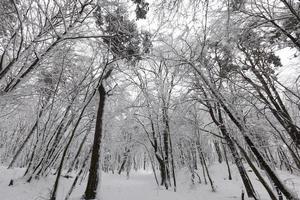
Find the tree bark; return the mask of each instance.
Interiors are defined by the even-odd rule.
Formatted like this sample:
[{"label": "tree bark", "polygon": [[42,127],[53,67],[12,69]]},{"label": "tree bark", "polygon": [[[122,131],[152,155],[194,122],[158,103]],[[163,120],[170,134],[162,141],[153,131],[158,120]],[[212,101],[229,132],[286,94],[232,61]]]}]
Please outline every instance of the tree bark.
[{"label": "tree bark", "polygon": [[224,153],[224,156],[228,171],[228,179],[231,180],[232,180],[231,170],[229,164],[227,154],[226,150],[227,151],[225,146],[223,143],[222,145]]},{"label": "tree bark", "polygon": [[96,199],[97,195],[97,190],[99,182],[101,170],[100,167],[100,154],[101,148],[103,121],[104,105],[105,107],[106,92],[104,86],[101,84],[98,89],[99,94],[100,96],[97,115],[95,132],[94,137],[92,153],[91,161],[87,185],[83,199],[88,200]]}]

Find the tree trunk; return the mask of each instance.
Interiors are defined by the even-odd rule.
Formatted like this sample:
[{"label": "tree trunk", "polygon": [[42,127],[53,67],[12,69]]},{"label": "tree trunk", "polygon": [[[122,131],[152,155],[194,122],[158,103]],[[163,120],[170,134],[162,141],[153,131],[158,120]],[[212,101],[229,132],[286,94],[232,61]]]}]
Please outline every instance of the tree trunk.
[{"label": "tree trunk", "polygon": [[225,136],[228,146],[231,151],[233,158],[237,167],[242,180],[246,190],[248,197],[252,197],[256,199],[257,199],[256,194],[250,179],[247,173],[241,158],[240,157],[238,152],[233,142],[230,137],[226,136]]},{"label": "tree trunk", "polygon": [[[56,200],[56,195],[58,187],[60,176],[62,171],[65,158],[68,150],[75,135],[75,133],[81,120],[85,110],[93,97],[95,93],[93,93],[86,102],[80,113],[72,131],[70,135],[69,141],[68,142],[65,147],[63,151],[62,157],[58,168],[56,179],[54,184],[52,193],[50,199],[51,200]],[[86,100],[86,98],[88,94],[88,92],[87,92],[84,100]]]},{"label": "tree trunk", "polygon": [[270,178],[278,189],[283,193],[288,200],[299,200],[299,198],[295,197],[285,186],[277,176],[264,159],[249,137],[245,135],[244,138],[246,142],[249,146],[256,157],[258,161],[265,170],[270,177]]},{"label": "tree trunk", "polygon": [[212,192],[213,192],[217,191],[215,189],[215,187],[209,173],[209,172],[204,156],[202,151],[201,148],[199,154],[200,152],[201,156],[206,172],[207,176],[209,180],[211,186]]},{"label": "tree trunk", "polygon": [[275,195],[272,190],[268,184],[264,179],[263,177],[252,162],[250,158],[244,149],[244,148],[241,147],[240,144],[238,144],[235,140],[235,142],[243,155],[244,155],[244,157],[247,161],[249,165],[254,172],[257,177],[262,184],[265,188],[267,191],[269,195],[272,200],[277,200],[276,196]]},{"label": "tree trunk", "polygon": [[227,151],[225,146],[223,143],[222,145],[224,153],[224,156],[228,171],[228,179],[231,180],[232,180],[231,170],[229,164],[227,154],[226,150]]},{"label": "tree trunk", "polygon": [[169,131],[170,133],[168,118],[166,107],[162,109],[163,122],[165,125],[163,132],[163,141],[164,155],[164,159],[165,165],[164,163],[165,168],[165,172],[167,180],[167,184],[170,185],[171,185],[170,174],[170,167],[169,169],[170,164],[170,160],[169,156],[170,150],[170,140],[170,136]]},{"label": "tree trunk", "polygon": [[79,178],[84,171],[85,168],[87,163],[88,163],[88,160],[90,156],[91,152],[92,149],[90,149],[83,162],[80,170],[76,176],[67,194],[65,198],[65,200],[68,200],[74,189],[77,183]]},{"label": "tree trunk", "polygon": [[20,154],[27,143],[35,131],[38,126],[39,118],[41,117],[44,110],[43,108],[42,108],[39,113],[38,116],[37,120],[35,122],[30,131],[23,142],[22,143],[17,151],[14,156],[8,167],[8,169],[12,168],[12,167]]},{"label": "tree trunk", "polygon": [[122,155],[124,156],[123,159],[122,163],[118,171],[119,176],[122,172],[123,170],[124,172],[126,162],[127,162],[130,152],[130,149],[126,147],[125,150],[124,154]]},{"label": "tree trunk", "polygon": [[218,156],[218,162],[221,163],[222,163],[222,159],[223,160],[221,152],[218,141],[214,141],[214,144],[216,152]]},{"label": "tree trunk", "polygon": [[89,200],[96,199],[97,195],[97,188],[100,180],[100,172],[101,174],[100,167],[100,154],[101,146],[102,134],[103,116],[105,103],[106,93],[104,86],[101,84],[98,89],[100,97],[99,102],[97,115],[95,132],[94,137],[92,154],[87,185],[84,196],[83,197],[85,200]]},{"label": "tree trunk", "polygon": [[67,173],[69,173],[73,170],[76,165],[75,164],[80,154],[83,147],[83,145],[85,142],[90,131],[91,127],[90,125],[83,139],[82,140],[80,145],[74,158],[73,157],[73,161],[72,161],[68,170]]}]

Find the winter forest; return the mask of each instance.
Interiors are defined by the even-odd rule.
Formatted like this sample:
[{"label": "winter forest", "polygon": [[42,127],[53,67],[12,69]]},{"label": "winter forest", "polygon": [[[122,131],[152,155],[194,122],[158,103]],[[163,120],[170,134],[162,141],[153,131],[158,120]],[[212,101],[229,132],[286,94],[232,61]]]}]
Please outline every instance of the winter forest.
[{"label": "winter forest", "polygon": [[0,200],[231,200],[300,200],[300,0],[293,0],[0,0]]}]

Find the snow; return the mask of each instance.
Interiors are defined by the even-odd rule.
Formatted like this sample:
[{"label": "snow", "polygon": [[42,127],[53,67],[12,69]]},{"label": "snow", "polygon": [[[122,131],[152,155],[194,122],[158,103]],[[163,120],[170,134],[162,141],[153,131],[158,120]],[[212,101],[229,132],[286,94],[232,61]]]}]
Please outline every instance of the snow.
[{"label": "snow", "polygon": [[289,48],[285,48],[280,50],[275,53],[280,57],[282,65],[283,65],[278,71],[279,77],[279,81],[281,81],[286,86],[292,86],[296,81],[299,75],[299,68],[298,66],[300,59],[299,55],[296,54],[298,54],[298,50],[296,49]]},{"label": "snow", "polygon": [[[168,190],[157,187],[153,175],[150,171],[141,171],[133,172],[129,179],[124,175],[102,173],[102,177],[101,200],[187,200],[197,200],[201,199],[210,200],[218,200],[241,199],[242,183],[234,165],[231,166],[233,176],[233,180],[227,180],[227,169],[225,164],[215,164],[209,168],[213,180],[216,187],[217,192],[212,192],[209,184],[205,185],[202,180],[201,184],[197,183],[197,177],[194,185],[191,184],[190,175],[189,171],[184,169],[177,172],[178,185],[176,193],[172,189]],[[49,194],[53,185],[55,176],[52,176],[38,180],[34,180],[30,183],[26,183],[21,177],[24,172],[24,169],[17,168],[9,170],[2,166],[0,169],[0,200],[40,200],[49,199]],[[300,177],[281,171],[276,171],[289,188],[296,193],[300,194]],[[257,192],[262,200],[266,200],[270,199],[262,186],[254,176],[253,172],[248,170],[249,175]],[[73,180],[74,179],[67,179],[62,177],[59,187],[57,199],[63,200]],[[71,196],[70,200],[79,200],[85,189],[86,181],[83,181],[75,190]],[[7,186],[11,178],[16,179],[13,186]],[[200,169],[197,171],[203,180]]]}]

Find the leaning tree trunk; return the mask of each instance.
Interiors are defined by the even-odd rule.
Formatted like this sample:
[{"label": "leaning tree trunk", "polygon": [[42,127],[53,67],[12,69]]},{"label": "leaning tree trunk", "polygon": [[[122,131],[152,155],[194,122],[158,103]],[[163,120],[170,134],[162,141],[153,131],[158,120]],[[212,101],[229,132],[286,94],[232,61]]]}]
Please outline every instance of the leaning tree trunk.
[{"label": "leaning tree trunk", "polygon": [[[198,151],[199,157],[201,161],[202,167],[204,167],[203,170],[204,172],[204,168],[206,173],[211,186],[212,191],[215,192],[215,190],[216,192],[215,187],[211,178],[209,172],[205,159],[202,149],[200,145],[200,141],[199,136],[198,134],[196,142],[196,146]],[[205,181],[206,183],[206,180]]]},{"label": "leaning tree trunk", "polygon": [[119,169],[118,172],[119,176],[122,172],[123,170],[124,172],[125,166],[125,165],[128,161],[129,154],[131,153],[130,150],[131,149],[126,147],[125,150],[124,155],[123,153],[124,157],[123,160]]},{"label": "leaning tree trunk", "polygon": [[268,184],[264,179],[263,177],[252,162],[250,158],[247,154],[246,152],[239,143],[235,140],[234,141],[240,150],[249,165],[261,183],[265,188],[267,191],[269,195],[272,200],[277,200],[277,199],[271,188]]},{"label": "leaning tree trunk", "polygon": [[218,162],[221,163],[222,163],[223,160],[222,155],[218,141],[214,141],[214,144],[215,148],[218,158]]},{"label": "leaning tree trunk", "polygon": [[299,198],[297,197],[292,193],[288,190],[275,173],[270,167],[264,159],[256,147],[251,140],[246,134],[244,137],[244,138],[246,142],[249,146],[252,151],[256,157],[258,161],[270,177],[270,178],[278,189],[283,193],[288,200],[299,200]]},{"label": "leaning tree trunk", "polygon": [[106,93],[104,86],[101,84],[98,89],[100,97],[99,102],[97,115],[95,132],[94,137],[92,153],[91,161],[87,185],[83,199],[88,200],[96,199],[97,195],[97,188],[100,180],[100,156],[101,144],[102,134],[103,116],[105,103]]},{"label": "leaning tree trunk", "polygon": [[[78,127],[84,113],[86,109],[89,104],[95,93],[94,92],[86,102],[80,113],[72,131],[70,134],[70,137],[63,151],[63,152],[60,163],[59,164],[58,171],[57,169],[57,174],[53,188],[52,193],[50,197],[50,200],[56,200],[58,187],[60,178],[63,168],[64,161],[67,154],[67,152],[70,146],[72,141],[75,136],[76,131]],[[87,92],[84,101],[85,101],[88,94],[88,90]]]},{"label": "leaning tree trunk", "polygon": [[248,145],[260,164],[265,170],[268,175],[269,175],[273,182],[278,188],[285,196],[288,200],[300,200],[296,195],[289,191],[289,190],[286,186],[279,178],[270,167],[256,147],[248,135],[249,131],[246,125],[243,121],[241,121],[242,117],[240,115],[234,108],[223,96],[217,89],[213,83],[209,81],[207,77],[206,77],[201,69],[191,63],[188,64],[197,72],[197,73],[201,78],[204,83],[219,103],[233,123],[234,123],[239,130],[245,141],[247,145]]},{"label": "leaning tree trunk", "polygon": [[242,161],[236,148],[231,138],[223,133],[227,142],[227,144],[230,150],[233,157],[235,163],[237,167],[243,183],[245,187],[248,197],[252,198],[257,199],[257,196],[255,192],[254,188],[248,175]]},{"label": "leaning tree trunk", "polygon": [[[67,172],[68,173],[69,173],[73,170],[76,165],[75,163],[78,161],[78,158],[81,152],[85,142],[90,131],[91,127],[92,126],[89,126],[87,131],[85,135],[80,144],[76,154],[74,157],[74,159],[73,159]],[[92,119],[91,122],[89,123],[92,123]]]},{"label": "leaning tree trunk", "polygon": [[42,108],[39,113],[38,116],[38,117],[34,124],[30,130],[30,131],[23,142],[22,143],[16,152],[13,158],[8,167],[8,169],[12,168],[14,164],[24,148],[27,143],[31,137],[34,133],[38,126],[39,118],[41,118],[42,114],[43,114],[44,108]]},{"label": "leaning tree trunk", "polygon": [[225,146],[223,143],[222,145],[224,153],[224,156],[226,164],[228,171],[228,179],[231,180],[232,180],[232,178],[230,166],[228,161],[227,152],[225,151],[227,151]]},{"label": "leaning tree trunk", "polygon": [[206,171],[207,176],[211,186],[212,192],[215,192],[215,190],[216,192],[215,187],[211,178],[210,175],[207,165],[205,159],[204,155],[201,149],[200,150],[199,154],[201,154],[202,161]]},{"label": "leaning tree trunk", "polygon": [[[251,198],[258,199],[251,181],[247,173],[240,156],[235,146],[233,141],[229,135],[229,134],[225,125],[220,107],[220,105],[217,105],[217,113],[214,113],[213,109],[210,105],[209,108],[209,112],[211,117],[214,122],[219,128],[228,146],[233,158],[235,165],[236,165],[247,193],[248,197]],[[216,118],[215,114],[216,114],[218,118]]]},{"label": "leaning tree trunk", "polygon": [[85,168],[87,163],[88,163],[88,160],[90,156],[91,152],[92,149],[90,149],[85,158],[83,162],[80,170],[76,176],[67,194],[65,198],[65,200],[68,200],[74,189],[77,183],[79,178],[84,171]]}]

